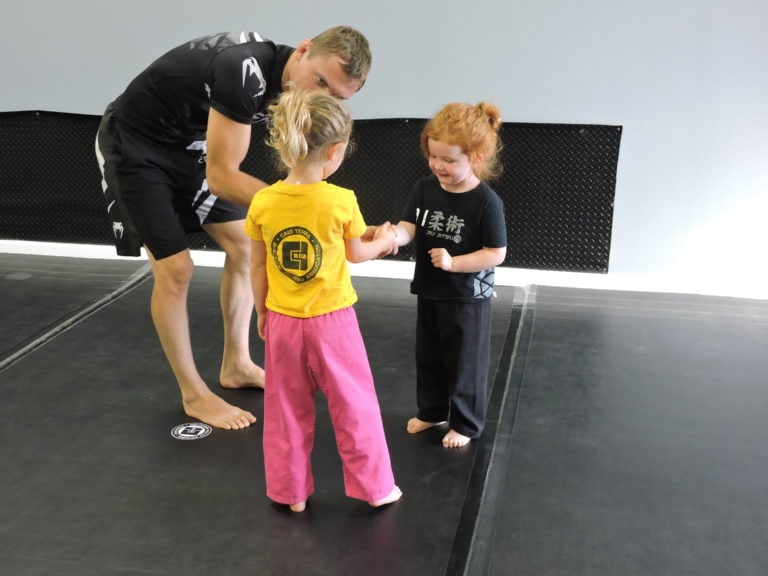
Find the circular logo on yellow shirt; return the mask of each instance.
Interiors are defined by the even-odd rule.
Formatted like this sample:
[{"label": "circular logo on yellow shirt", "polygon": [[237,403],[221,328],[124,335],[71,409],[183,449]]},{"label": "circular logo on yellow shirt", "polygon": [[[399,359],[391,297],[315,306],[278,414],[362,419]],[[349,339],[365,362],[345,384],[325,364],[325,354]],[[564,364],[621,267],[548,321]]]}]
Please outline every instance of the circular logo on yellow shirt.
[{"label": "circular logo on yellow shirt", "polygon": [[284,229],[275,235],[271,244],[272,255],[280,271],[297,283],[301,283],[311,280],[319,271],[322,261],[322,246],[315,236],[307,229],[300,227],[293,227]]}]

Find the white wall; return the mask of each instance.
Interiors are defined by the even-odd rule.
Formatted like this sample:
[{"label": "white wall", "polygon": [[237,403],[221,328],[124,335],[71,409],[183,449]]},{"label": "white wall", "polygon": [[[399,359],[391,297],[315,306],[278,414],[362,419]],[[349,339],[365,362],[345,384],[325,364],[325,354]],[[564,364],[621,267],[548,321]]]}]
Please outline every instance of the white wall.
[{"label": "white wall", "polygon": [[[97,114],[141,68],[166,49],[198,35],[223,30],[253,29],[281,43],[293,44],[327,27],[345,22],[367,34],[374,52],[374,70],[365,89],[349,102],[356,118],[427,117],[447,101],[497,101],[508,121],[615,124],[623,127],[609,274],[580,277],[545,274],[543,283],[577,284],[768,298],[768,234],[763,226],[768,208],[768,3],[763,0],[467,0],[354,2],[344,0],[232,1],[214,4],[197,0],[137,0],[121,4],[104,0],[45,1],[7,4],[0,22],[1,76],[0,111],[39,110]],[[513,282],[525,283],[536,275],[512,270]]]}]

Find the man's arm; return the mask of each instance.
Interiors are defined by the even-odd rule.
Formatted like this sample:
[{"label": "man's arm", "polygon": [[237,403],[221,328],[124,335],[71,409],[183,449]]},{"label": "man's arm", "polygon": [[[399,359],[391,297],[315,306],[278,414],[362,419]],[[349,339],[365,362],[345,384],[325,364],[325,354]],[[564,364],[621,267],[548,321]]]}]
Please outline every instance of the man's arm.
[{"label": "man's arm", "polygon": [[250,145],[251,131],[251,126],[233,121],[222,114],[211,108],[209,114],[207,129],[206,175],[209,188],[216,196],[242,206],[249,206],[254,194],[267,185],[265,182],[242,171],[240,167],[247,154]]}]

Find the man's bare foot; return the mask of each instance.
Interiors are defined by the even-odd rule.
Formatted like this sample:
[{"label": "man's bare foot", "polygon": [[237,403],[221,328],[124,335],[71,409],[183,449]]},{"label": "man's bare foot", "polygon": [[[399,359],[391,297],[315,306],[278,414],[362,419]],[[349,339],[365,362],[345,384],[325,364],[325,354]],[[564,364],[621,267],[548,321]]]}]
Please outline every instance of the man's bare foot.
[{"label": "man's bare foot", "polygon": [[446,423],[445,421],[437,422],[427,422],[420,419],[416,417],[409,419],[407,426],[407,431],[412,434],[416,434],[424,431],[428,429],[433,427],[442,425]]},{"label": "man's bare foot", "polygon": [[463,435],[451,429],[443,438],[442,443],[444,447],[451,448],[460,448],[466,446],[470,442],[471,438]]},{"label": "man's bare foot", "polygon": [[183,400],[183,406],[186,414],[214,427],[226,429],[243,429],[256,422],[256,417],[251,413],[230,404],[212,392],[208,393],[191,400]]},{"label": "man's bare foot", "polygon": [[248,388],[252,387],[264,389],[265,374],[264,370],[259,366],[253,363],[248,364],[250,365],[234,367],[222,367],[220,374],[220,383],[222,387],[231,389]]},{"label": "man's bare foot", "polygon": [[306,506],[306,501],[302,501],[297,503],[289,505],[290,510],[294,512],[302,512],[305,510]]},{"label": "man's bare foot", "polygon": [[402,496],[402,492],[399,487],[395,485],[389,495],[379,500],[374,501],[369,503],[370,506],[375,507],[379,507],[387,505],[395,502],[399,500]]}]

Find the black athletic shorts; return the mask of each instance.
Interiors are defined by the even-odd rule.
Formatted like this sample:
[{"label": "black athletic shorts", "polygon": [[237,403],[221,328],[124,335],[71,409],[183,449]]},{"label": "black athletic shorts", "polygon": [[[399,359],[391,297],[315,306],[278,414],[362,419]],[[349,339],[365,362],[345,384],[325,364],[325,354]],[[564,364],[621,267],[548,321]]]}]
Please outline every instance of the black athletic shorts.
[{"label": "black athletic shorts", "polygon": [[102,186],[118,255],[139,257],[141,245],[146,245],[157,260],[182,252],[189,247],[188,233],[200,231],[203,224],[226,222],[245,219],[248,209],[223,200],[209,192],[205,175],[205,141],[192,142],[185,148],[163,147],[120,125],[119,120],[113,116],[110,105],[103,116],[96,139],[96,153],[102,173]]}]

